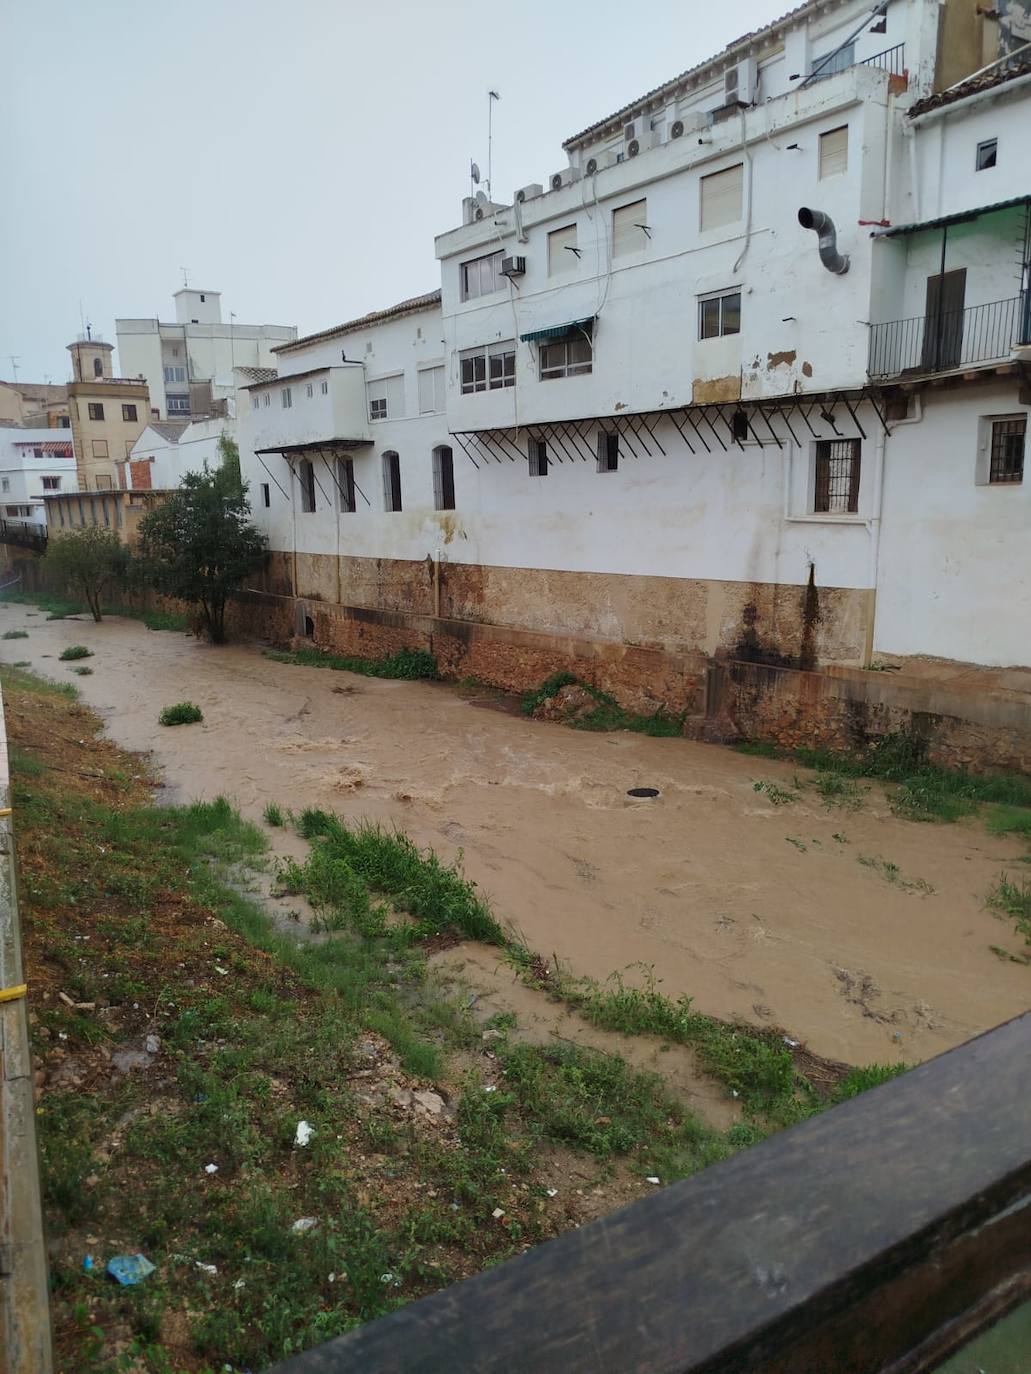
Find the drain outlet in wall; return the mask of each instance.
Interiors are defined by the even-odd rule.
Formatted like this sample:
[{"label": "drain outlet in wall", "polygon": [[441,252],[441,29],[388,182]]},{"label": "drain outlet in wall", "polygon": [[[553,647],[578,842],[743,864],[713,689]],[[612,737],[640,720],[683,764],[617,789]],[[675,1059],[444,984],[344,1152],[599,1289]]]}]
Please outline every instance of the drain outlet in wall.
[{"label": "drain outlet in wall", "polygon": [[636,787],[628,790],[627,795],[631,797],[640,798],[654,798],[660,795],[659,789],[651,787]]}]

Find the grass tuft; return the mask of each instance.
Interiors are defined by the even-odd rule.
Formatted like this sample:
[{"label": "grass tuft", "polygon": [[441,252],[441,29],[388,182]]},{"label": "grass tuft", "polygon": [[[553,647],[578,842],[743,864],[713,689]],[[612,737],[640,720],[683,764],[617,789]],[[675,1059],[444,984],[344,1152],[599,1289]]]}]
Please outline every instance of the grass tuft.
[{"label": "grass tuft", "polygon": [[573,728],[596,732],[629,731],[655,737],[682,737],[686,713],[672,714],[662,708],[651,714],[635,714],[620,706],[613,696],[578,679],[569,672],[558,672],[547,679],[537,688],[523,696],[521,708],[524,714],[533,716],[540,706],[566,686],[577,685],[597,703],[591,711],[571,714],[565,723]]},{"label": "grass tuft", "polygon": [[438,680],[440,673],[435,657],[427,651],[416,649],[403,649],[385,658],[377,660],[367,658],[327,654],[315,649],[302,649],[290,652],[267,650],[264,657],[276,662],[328,669],[391,679],[414,680]]},{"label": "grass tuft", "polygon": [[21,629],[12,629],[3,633],[2,639],[9,640],[23,639],[29,637],[28,631]]},{"label": "grass tuft", "polygon": [[798,793],[790,790],[781,788],[776,784],[768,780],[760,780],[753,783],[753,790],[766,796],[775,808],[798,800]]},{"label": "grass tuft", "polygon": [[998,914],[1013,919],[1015,931],[1022,936],[1027,944],[1031,947],[1031,880],[1020,879],[1015,882],[1010,879],[1008,875],[1002,874],[990,890],[986,899],[987,906]]},{"label": "grass tuft", "polygon": [[59,661],[74,661],[84,659],[93,656],[93,652],[86,646],[82,645],[73,645],[65,648],[59,656]]},{"label": "grass tuft", "polygon": [[88,666],[75,666],[70,670],[78,676],[92,675],[93,669]]},{"label": "grass tuft", "polygon": [[278,828],[284,826],[284,814],[281,808],[277,803],[271,802],[266,804],[263,813],[263,817],[266,823],[272,827]]},{"label": "grass tuft", "polygon": [[199,722],[204,719],[201,708],[190,702],[182,702],[163,709],[159,716],[159,724],[166,726],[172,726]]}]

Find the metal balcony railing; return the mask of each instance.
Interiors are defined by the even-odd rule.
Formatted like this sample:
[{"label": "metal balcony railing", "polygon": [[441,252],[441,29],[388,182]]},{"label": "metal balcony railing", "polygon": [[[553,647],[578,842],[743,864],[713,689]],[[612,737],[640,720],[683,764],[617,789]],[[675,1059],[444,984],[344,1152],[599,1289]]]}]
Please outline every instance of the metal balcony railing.
[{"label": "metal balcony railing", "polygon": [[906,76],[905,59],[905,44],[898,44],[881,52],[859,61],[855,65],[870,66],[880,70],[884,70],[894,76]]},{"label": "metal balcony railing", "polygon": [[1031,341],[1031,299],[1026,292],[1012,298],[968,308],[871,325],[868,375],[879,378],[909,373],[932,373],[1006,359],[1016,345]]},{"label": "metal balcony railing", "polygon": [[19,546],[42,554],[46,551],[48,535],[46,527],[29,521],[0,519],[0,543]]}]

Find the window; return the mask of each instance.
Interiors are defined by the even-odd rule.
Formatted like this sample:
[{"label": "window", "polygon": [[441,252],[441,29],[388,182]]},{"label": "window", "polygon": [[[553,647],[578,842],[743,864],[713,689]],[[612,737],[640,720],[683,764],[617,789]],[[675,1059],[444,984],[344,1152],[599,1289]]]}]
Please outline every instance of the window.
[{"label": "window", "polygon": [[995,418],[991,423],[990,448],[988,478],[989,484],[1021,483],[1023,478],[1024,456],[1027,421],[1026,415]]},{"label": "window", "polygon": [[322,395],[328,395],[328,379],[322,379],[320,386],[320,390]]},{"label": "window", "polygon": [[440,446],[434,449],[432,457],[433,463],[434,503],[436,510],[455,510],[455,503],[453,453],[449,446]]},{"label": "window", "polygon": [[[107,475],[96,475],[95,480],[96,490],[113,490],[113,480],[111,476]],[[94,512],[94,523],[97,523],[95,517]]]},{"label": "window", "polygon": [[848,126],[846,125],[822,133],[819,138],[819,155],[818,176],[821,180],[847,171],[848,135]]},{"label": "window", "polygon": [[600,431],[597,440],[597,470],[602,473],[613,472],[618,470],[619,440],[618,433],[610,431]]},{"label": "window", "polygon": [[580,254],[577,245],[577,227],[575,223],[547,233],[547,260],[549,277],[572,271],[575,267]]},{"label": "window", "polygon": [[355,513],[356,509],[354,470],[353,459],[341,457],[336,459],[336,473],[339,493],[340,511],[347,513]]},{"label": "window", "polygon": [[741,219],[742,209],[743,163],[703,177],[700,182],[700,228],[704,231],[732,224]]},{"label": "window", "polygon": [[861,440],[819,440],[815,446],[814,511],[841,514],[858,512]]},{"label": "window", "polygon": [[179,350],[178,346],[174,346],[171,351],[173,357],[179,357]]},{"label": "window", "polygon": [[749,429],[748,414],[742,409],[736,409],[731,416],[731,435],[735,443],[743,443],[748,439]]},{"label": "window", "polygon": [[312,398],[314,394],[314,389],[312,383],[306,383],[306,398]]},{"label": "window", "polygon": [[92,441],[92,454],[94,458],[108,458],[109,454],[107,441],[102,439],[96,439]]},{"label": "window", "polygon": [[647,199],[642,199],[631,204],[615,208],[612,215],[612,248],[613,256],[617,256],[642,251],[648,244],[648,235],[644,226],[647,226]]},{"label": "window", "polygon": [[740,290],[735,290],[704,298],[699,301],[699,339],[705,339],[740,333],[741,295]]},{"label": "window", "polygon": [[270,392],[264,392],[262,397],[263,407],[270,407]]},{"label": "window", "polygon": [[528,442],[528,453],[529,475],[533,477],[544,477],[548,475],[549,462],[546,441],[530,438]]},{"label": "window", "polygon": [[460,377],[462,394],[515,386],[515,341],[511,340],[463,351],[460,355]]},{"label": "window", "polygon": [[39,447],[35,447],[33,450],[33,456],[36,458],[42,458],[44,455],[43,449]]},{"label": "window", "polygon": [[591,338],[581,333],[565,339],[541,343],[539,348],[540,380],[547,380],[591,373],[593,352]]},{"label": "window", "polygon": [[61,484],[61,478],[58,476],[42,476],[42,487],[43,491],[59,491]]},{"label": "window", "polygon": [[993,138],[982,142],[977,145],[976,156],[976,170],[979,171],[994,168],[997,164],[997,139]]},{"label": "window", "polygon": [[[169,415],[178,414],[190,414],[190,406],[189,397],[184,395],[181,396],[169,395],[166,397],[167,405],[167,410]],[[266,395],[266,405],[268,402],[268,396]]]},{"label": "window", "polygon": [[266,483],[261,483],[261,489],[263,505],[266,509],[270,507],[270,484]]},{"label": "window", "polygon": [[500,270],[502,257],[501,251],[469,261],[460,265],[460,298],[466,300],[493,293],[500,289],[502,282]]},{"label": "window", "polygon": [[126,422],[137,422],[138,417],[137,406],[134,404],[122,404],[122,419]]},{"label": "window", "polygon": [[290,387],[281,388],[281,403],[283,409],[292,408],[292,391]]},{"label": "window", "polygon": [[256,392],[252,394],[252,409],[258,409],[260,404],[260,400],[259,396]]},{"label": "window", "polygon": [[403,375],[398,375],[367,382],[367,393],[369,400],[369,420],[379,420],[389,418],[398,418],[404,414],[404,398]]},{"label": "window", "polygon": [[101,359],[98,357],[93,359],[93,368],[94,376],[97,377],[101,376],[103,372],[103,367]]},{"label": "window", "polygon": [[199,298],[201,303],[205,303],[206,297],[204,293],[200,293],[200,294]]},{"label": "window", "polygon": [[445,368],[441,366],[421,369],[418,373],[419,414],[442,413],[445,409]]},{"label": "window", "polygon": [[6,493],[10,491],[10,478],[4,477],[0,483],[0,490]]},{"label": "window", "polygon": [[103,421],[105,417],[104,412],[104,407],[102,403],[88,403],[88,418],[92,421]]},{"label": "window", "polygon": [[186,381],[186,377],[185,368],[180,366],[165,366],[163,370],[164,374],[164,379],[166,383],[182,383]]},{"label": "window", "polygon": [[298,476],[301,488],[301,508],[303,513],[314,513],[316,509],[315,486],[315,477],[313,463],[305,459],[298,464]]},{"label": "window", "polygon": [[382,461],[384,492],[384,509],[388,512],[400,512],[402,508],[399,454],[393,451],[387,451],[382,456]]}]

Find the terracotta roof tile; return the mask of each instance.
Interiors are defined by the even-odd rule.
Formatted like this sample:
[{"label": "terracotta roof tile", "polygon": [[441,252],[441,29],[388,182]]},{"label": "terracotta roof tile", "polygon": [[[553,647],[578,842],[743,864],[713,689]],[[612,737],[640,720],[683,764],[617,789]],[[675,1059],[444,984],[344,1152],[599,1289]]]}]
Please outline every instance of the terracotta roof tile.
[{"label": "terracotta roof tile", "polygon": [[430,309],[441,304],[441,293],[438,289],[431,292],[402,301],[391,307],[370,313],[326,330],[311,334],[279,346],[271,351],[279,354],[293,351],[316,342],[392,319]]}]

